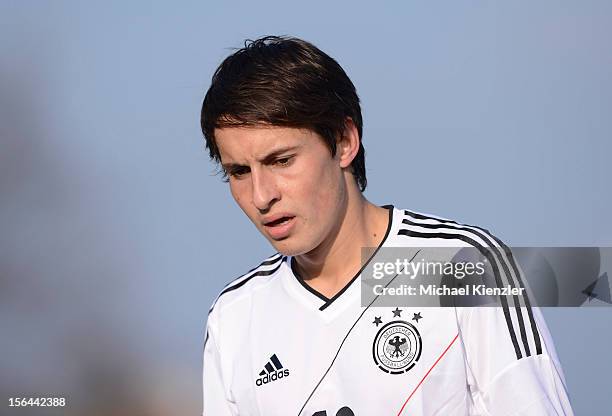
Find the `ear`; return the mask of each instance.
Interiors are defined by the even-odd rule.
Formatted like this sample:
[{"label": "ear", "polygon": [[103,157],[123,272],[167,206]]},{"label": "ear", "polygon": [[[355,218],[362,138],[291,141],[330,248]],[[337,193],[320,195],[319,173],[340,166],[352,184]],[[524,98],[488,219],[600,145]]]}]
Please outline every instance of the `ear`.
[{"label": "ear", "polygon": [[360,146],[360,142],[358,130],[353,121],[350,117],[347,117],[345,121],[345,128],[341,138],[340,137],[337,143],[337,153],[341,168],[348,168],[357,154]]}]

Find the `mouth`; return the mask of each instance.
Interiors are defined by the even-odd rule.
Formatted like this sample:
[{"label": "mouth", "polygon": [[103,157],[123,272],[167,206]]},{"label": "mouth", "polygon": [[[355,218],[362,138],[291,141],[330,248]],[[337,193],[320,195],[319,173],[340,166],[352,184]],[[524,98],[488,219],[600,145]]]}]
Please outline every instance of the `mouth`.
[{"label": "mouth", "polygon": [[266,222],[263,224],[265,228],[268,235],[274,240],[282,240],[290,236],[296,222],[295,217],[293,216],[282,216],[278,218],[271,221]]},{"label": "mouth", "polygon": [[291,216],[285,216],[272,221],[268,222],[264,224],[267,227],[273,227],[282,225],[288,223],[291,219],[295,218]]}]

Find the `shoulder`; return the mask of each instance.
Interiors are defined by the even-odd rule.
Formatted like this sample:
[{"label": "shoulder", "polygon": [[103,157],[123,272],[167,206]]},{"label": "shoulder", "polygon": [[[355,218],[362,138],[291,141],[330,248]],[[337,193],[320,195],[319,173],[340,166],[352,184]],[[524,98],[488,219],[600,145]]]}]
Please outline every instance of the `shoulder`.
[{"label": "shoulder", "polygon": [[400,209],[398,217],[397,236],[401,239],[411,238],[425,242],[429,240],[431,244],[462,246],[467,246],[479,248],[488,247],[507,248],[504,243],[500,239],[487,229],[481,226],[463,223],[462,222],[438,216],[410,210],[406,209]]},{"label": "shoulder", "polygon": [[243,299],[248,299],[257,288],[264,286],[275,280],[282,265],[287,258],[280,253],[277,253],[265,259],[258,265],[247,272],[237,277],[224,286],[213,302],[209,310],[209,316],[221,309],[223,309]]},{"label": "shoulder", "polygon": [[[493,333],[493,329],[506,328],[508,336],[494,337],[489,338],[489,342],[502,342],[495,347],[500,349],[499,345],[505,345],[510,352],[506,356],[520,358],[535,355],[541,355],[546,349],[542,338],[541,329],[546,327],[538,315],[538,308],[532,308],[528,285],[519,263],[508,246],[488,230],[480,226],[464,224],[456,221],[403,209],[398,234],[418,241],[427,241],[422,246],[437,247],[467,247],[476,249],[463,254],[462,259],[474,258],[478,253],[487,260],[487,272],[492,280],[487,284],[491,287],[508,288],[508,292],[502,292],[498,297],[500,308],[486,307],[461,309],[460,314],[463,328],[486,328],[486,330],[474,330],[474,338],[478,343],[482,343],[481,333]],[[520,296],[514,295],[514,290],[527,289]]]},{"label": "shoulder", "polygon": [[[495,283],[500,287],[509,284],[513,287],[524,287],[521,276],[520,267],[511,250],[503,241],[488,230],[480,226],[467,224],[440,217],[403,209],[399,216],[396,239],[398,246],[408,245],[413,247],[442,249],[449,248],[457,249],[457,253],[453,260],[466,260],[484,257],[490,266],[495,277]],[[445,252],[455,255],[452,250]]]}]

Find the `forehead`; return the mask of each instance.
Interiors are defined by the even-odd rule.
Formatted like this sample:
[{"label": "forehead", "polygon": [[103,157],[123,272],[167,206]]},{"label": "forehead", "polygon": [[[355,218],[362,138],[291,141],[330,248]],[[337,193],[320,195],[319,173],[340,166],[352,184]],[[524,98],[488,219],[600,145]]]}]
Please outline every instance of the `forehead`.
[{"label": "forehead", "polygon": [[222,161],[238,159],[254,158],[258,159],[267,156],[271,153],[290,147],[303,147],[311,145],[317,142],[322,143],[322,139],[315,133],[309,129],[301,128],[285,127],[261,125],[255,126],[225,127],[215,129],[215,137]]}]

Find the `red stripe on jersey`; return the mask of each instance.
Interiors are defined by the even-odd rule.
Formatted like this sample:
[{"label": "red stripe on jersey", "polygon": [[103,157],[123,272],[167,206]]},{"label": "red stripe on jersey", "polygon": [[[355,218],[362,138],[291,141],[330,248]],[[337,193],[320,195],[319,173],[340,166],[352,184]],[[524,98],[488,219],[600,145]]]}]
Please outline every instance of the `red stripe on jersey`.
[{"label": "red stripe on jersey", "polygon": [[409,401],[416,391],[427,377],[433,369],[438,363],[450,348],[459,336],[459,332],[442,353],[417,385],[406,400],[397,415],[398,416],[400,416]]}]

